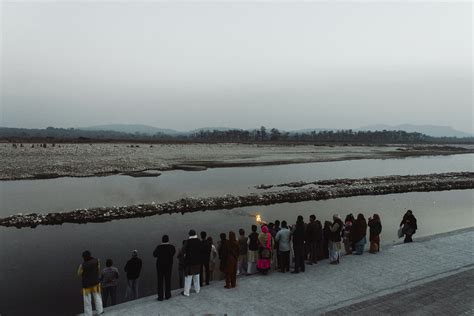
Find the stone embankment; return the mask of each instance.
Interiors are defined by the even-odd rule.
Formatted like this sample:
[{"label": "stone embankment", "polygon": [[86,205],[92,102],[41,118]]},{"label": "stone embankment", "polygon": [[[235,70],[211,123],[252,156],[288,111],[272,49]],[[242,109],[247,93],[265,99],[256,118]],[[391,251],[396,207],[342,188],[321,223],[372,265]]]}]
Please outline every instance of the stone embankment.
[{"label": "stone embankment", "polygon": [[[398,193],[474,189],[474,172],[451,173],[399,176],[390,176],[355,179],[339,179],[318,181],[295,185],[286,184],[286,186],[300,186],[300,188],[237,196],[233,195],[226,195],[218,197],[198,198],[184,198],[179,200],[157,204],[144,204],[129,206],[119,206],[83,209],[67,212],[43,214],[19,214],[0,219],[0,225],[10,227],[35,227],[39,225],[59,225],[65,223],[75,223],[104,222],[119,219],[143,217],[164,214],[194,212],[198,211],[228,209],[251,206],[323,200],[354,196],[391,194]],[[309,184],[313,186],[306,188],[301,187]]]}]

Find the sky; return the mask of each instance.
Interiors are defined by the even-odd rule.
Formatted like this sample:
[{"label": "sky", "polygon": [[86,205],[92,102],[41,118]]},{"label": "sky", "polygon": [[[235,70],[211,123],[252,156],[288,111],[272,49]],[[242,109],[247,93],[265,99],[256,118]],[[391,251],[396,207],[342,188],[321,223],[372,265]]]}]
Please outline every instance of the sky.
[{"label": "sky", "polygon": [[81,127],[115,123],[141,124],[184,130],[206,127],[254,128],[263,125],[287,130],[309,128],[354,128],[375,124],[419,124],[448,125],[462,131],[473,132],[472,4],[468,2],[338,2],[122,2],[89,1],[69,2],[4,2],[1,6],[0,126],[33,128],[56,127]]}]

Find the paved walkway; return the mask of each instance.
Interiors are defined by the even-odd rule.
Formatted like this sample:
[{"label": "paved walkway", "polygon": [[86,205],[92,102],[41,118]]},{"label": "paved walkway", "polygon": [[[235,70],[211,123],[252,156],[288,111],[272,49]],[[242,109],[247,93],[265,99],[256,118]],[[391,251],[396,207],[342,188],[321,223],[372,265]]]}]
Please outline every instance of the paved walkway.
[{"label": "paved walkway", "polygon": [[178,291],[173,292],[174,297],[168,301],[160,302],[156,301],[156,296],[141,299],[106,309],[106,315],[202,315],[207,314],[248,315],[286,315],[305,314],[309,315],[322,314],[375,298],[412,288],[428,282],[461,272],[474,267],[474,228],[463,230],[422,239],[410,244],[403,244],[385,247],[379,254],[374,255],[367,253],[362,256],[348,256],[343,258],[340,265],[333,266],[324,261],[312,266],[307,266],[306,272],[295,275],[291,274],[272,273],[267,276],[255,276],[238,278],[236,289],[228,290],[223,288],[223,282],[215,282],[209,286],[203,288],[199,294],[193,294],[189,297],[180,296]]},{"label": "paved walkway", "polygon": [[329,316],[348,315],[348,314],[357,316],[370,315],[474,315],[474,267],[467,270],[433,281],[411,288],[381,297],[372,299],[355,304],[332,311],[325,314]]}]

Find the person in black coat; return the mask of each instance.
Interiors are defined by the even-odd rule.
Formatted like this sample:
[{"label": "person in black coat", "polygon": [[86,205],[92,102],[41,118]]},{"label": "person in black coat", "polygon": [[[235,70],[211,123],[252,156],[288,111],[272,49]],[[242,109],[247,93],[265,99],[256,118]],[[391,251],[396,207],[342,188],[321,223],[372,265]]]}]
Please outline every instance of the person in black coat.
[{"label": "person in black coat", "polygon": [[124,268],[127,276],[127,286],[125,296],[126,301],[130,299],[132,300],[138,298],[138,282],[142,267],[142,260],[138,256],[138,251],[133,249],[132,254],[132,259],[128,260]]},{"label": "person in black coat", "polygon": [[310,215],[310,221],[306,227],[306,239],[308,242],[308,247],[310,258],[309,264],[317,264],[318,255],[318,251],[320,247],[320,243],[322,234],[322,227],[321,222],[316,220],[316,215]]},{"label": "person in black coat", "polygon": [[208,240],[207,239],[207,233],[203,231],[200,233],[201,237],[201,257],[200,278],[200,286],[203,286],[204,282],[204,274],[205,276],[205,284],[208,285],[210,284],[210,271],[209,267],[211,251],[212,246]]},{"label": "person in black coat", "polygon": [[414,242],[413,241],[412,237],[414,233],[415,235],[417,228],[418,230],[417,224],[417,220],[413,214],[411,210],[407,210],[407,211],[403,217],[402,222],[401,220],[400,227],[402,227],[403,225],[402,231],[405,236],[404,243]]},{"label": "person in black coat", "polygon": [[[173,260],[176,250],[174,246],[169,243],[169,238],[167,234],[162,237],[162,244],[158,245],[153,252],[153,256],[157,258],[156,262],[157,274],[158,279],[157,284],[158,301],[163,301],[163,295],[165,299],[169,299],[171,296],[171,276],[172,270]],[[165,289],[163,294],[163,284]]]},{"label": "person in black coat", "polygon": [[302,215],[297,217],[296,226],[292,229],[293,249],[294,247],[295,264],[295,270],[291,273],[297,273],[305,271],[304,253],[305,231],[305,226]]},{"label": "person in black coat", "polygon": [[189,237],[184,248],[185,270],[185,282],[183,296],[189,296],[190,294],[191,285],[194,284],[194,288],[197,295],[200,291],[200,278],[199,274],[201,265],[201,248],[202,250],[201,242],[198,238],[196,234],[195,230],[189,230]]}]

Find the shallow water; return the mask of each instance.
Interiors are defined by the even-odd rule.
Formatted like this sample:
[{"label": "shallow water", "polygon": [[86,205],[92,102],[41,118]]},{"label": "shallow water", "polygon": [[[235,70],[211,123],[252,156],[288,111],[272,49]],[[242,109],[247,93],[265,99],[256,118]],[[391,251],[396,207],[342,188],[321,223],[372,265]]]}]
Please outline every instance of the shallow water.
[{"label": "shallow water", "polygon": [[257,167],[222,168],[210,169],[201,172],[169,171],[156,178],[135,178],[127,176],[117,176],[82,178],[63,178],[43,180],[0,181],[0,217],[19,213],[68,211],[81,208],[117,205],[124,205],[168,201],[191,196],[219,196],[227,193],[242,194],[258,191],[253,186],[260,184],[275,184],[296,181],[309,181],[334,178],[356,178],[387,175],[399,175],[467,171],[474,171],[474,154],[465,154],[461,155],[439,156],[379,160],[372,159]]}]

